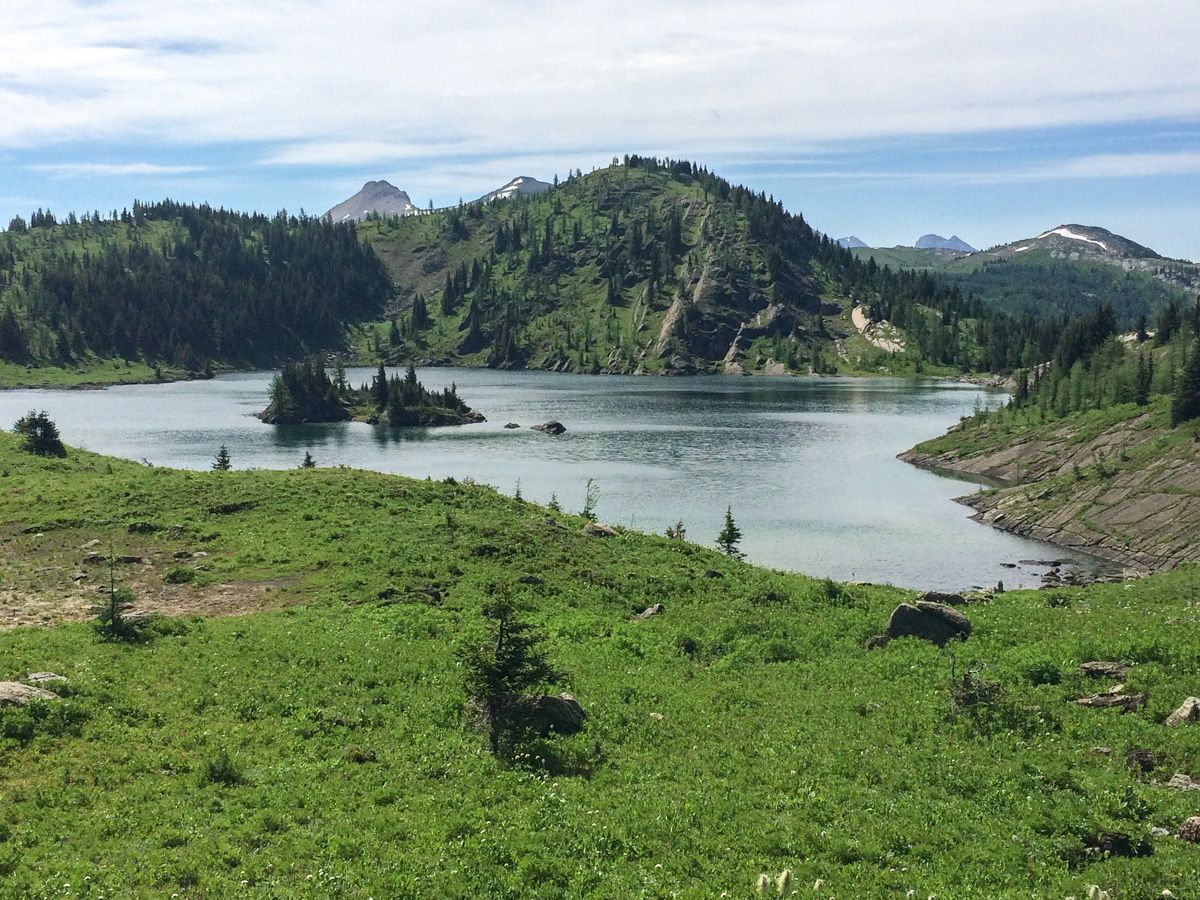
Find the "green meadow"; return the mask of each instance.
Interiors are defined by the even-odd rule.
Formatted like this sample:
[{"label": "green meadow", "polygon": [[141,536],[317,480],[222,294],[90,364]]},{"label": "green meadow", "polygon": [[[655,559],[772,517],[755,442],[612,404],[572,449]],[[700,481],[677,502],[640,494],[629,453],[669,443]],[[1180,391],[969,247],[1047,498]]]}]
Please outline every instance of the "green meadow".
[{"label": "green meadow", "polygon": [[[0,896],[527,897],[753,897],[758,874],[794,873],[788,892],[811,897],[1084,897],[1093,884],[1117,898],[1196,897],[1200,849],[1173,836],[1184,818],[1200,813],[1200,795],[1164,786],[1176,771],[1200,777],[1200,724],[1169,729],[1162,720],[1200,686],[1200,568],[1192,566],[1132,583],[999,594],[962,607],[975,628],[969,640],[943,649],[909,637],[868,651],[892,609],[915,593],[887,586],[845,585],[754,567],[695,543],[636,533],[591,537],[582,518],[504,496],[481,484],[420,481],[348,469],[184,473],[73,451],[63,460],[30,456],[3,434],[0,456],[0,681],[48,670],[67,677],[59,700],[0,709]],[[509,760],[490,756],[485,737],[468,727],[458,647],[484,638],[484,598],[498,590],[511,593],[589,717],[581,734],[535,740]],[[109,579],[109,556],[114,582],[135,592],[138,607],[166,612],[131,642],[103,640],[87,612]],[[1130,664],[1125,688],[1149,696],[1137,712],[1081,708],[1071,700],[1113,686],[1079,674],[1079,663],[1097,658]],[[1127,859],[1085,849],[1108,830],[1146,841],[1151,854]],[[1135,748],[1152,751],[1147,767],[1127,763]],[[633,616],[655,602],[666,612],[639,622]]]}]

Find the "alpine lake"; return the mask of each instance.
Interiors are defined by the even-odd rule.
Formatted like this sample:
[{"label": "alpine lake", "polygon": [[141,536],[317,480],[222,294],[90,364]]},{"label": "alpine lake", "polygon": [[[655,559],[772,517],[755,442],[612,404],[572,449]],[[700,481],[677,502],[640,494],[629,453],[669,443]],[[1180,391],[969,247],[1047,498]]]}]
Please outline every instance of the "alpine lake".
[{"label": "alpine lake", "polygon": [[[744,536],[739,548],[756,564],[818,576],[939,590],[1039,586],[1051,560],[1091,572],[1097,562],[976,523],[955,499],[981,486],[923,471],[895,459],[896,454],[943,431],[978,408],[996,406],[1006,395],[971,385],[938,380],[820,377],[620,377],[427,367],[417,373],[427,388],[440,389],[454,383],[465,402],[488,418],[485,423],[453,427],[389,429],[358,423],[292,426],[266,426],[254,416],[265,407],[272,372],[237,373],[210,380],[112,387],[104,390],[0,390],[0,420],[6,427],[30,409],[47,410],[68,444],[161,467],[208,470],[219,445],[227,444],[235,468],[292,468],[310,452],[318,466],[348,466],[421,478],[471,480],[544,504],[554,496],[566,512],[581,512],[590,478],[601,522],[657,533],[682,521],[688,540],[713,546],[728,506]],[[557,437],[530,429],[551,419],[568,429]],[[354,385],[369,382],[374,369],[350,369],[347,378]]]}]

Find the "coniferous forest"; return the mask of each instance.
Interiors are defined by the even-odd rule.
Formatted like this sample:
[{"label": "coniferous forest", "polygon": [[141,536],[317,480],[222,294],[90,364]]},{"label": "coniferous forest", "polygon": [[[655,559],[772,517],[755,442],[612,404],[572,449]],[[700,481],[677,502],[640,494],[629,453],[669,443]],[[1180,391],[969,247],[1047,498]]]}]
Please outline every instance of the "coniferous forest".
[{"label": "coniferous forest", "polygon": [[371,249],[358,242],[354,227],[282,212],[271,217],[164,201],[101,217],[99,213],[60,222],[40,210],[29,222],[16,218],[0,239],[0,358],[14,362],[47,365],[75,365],[95,357],[121,357],[200,371],[213,363],[262,366],[340,344],[345,323],[376,317],[392,293],[390,277]]}]

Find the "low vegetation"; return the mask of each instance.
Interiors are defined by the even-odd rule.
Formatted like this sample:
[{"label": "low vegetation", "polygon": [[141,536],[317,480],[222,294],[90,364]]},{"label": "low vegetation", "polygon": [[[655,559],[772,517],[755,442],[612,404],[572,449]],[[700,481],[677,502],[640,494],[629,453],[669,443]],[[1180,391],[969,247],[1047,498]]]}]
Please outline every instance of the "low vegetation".
[{"label": "low vegetation", "polygon": [[[841,585],[760,569],[680,539],[583,529],[587,521],[467,483],[417,481],[349,469],[178,473],[72,450],[65,459],[24,453],[8,433],[0,436],[0,600],[10,612],[36,605],[68,623],[0,632],[0,679],[54,671],[59,699],[0,709],[0,892],[7,895],[610,896],[752,897],[760,877],[818,896],[1086,896],[1090,885],[1124,898],[1183,897],[1200,881],[1200,847],[1173,837],[1197,796],[1164,785],[1175,772],[1200,777],[1200,724],[1166,727],[1163,721],[1200,680],[1200,569],[1191,566],[1140,582],[1001,594],[965,607],[972,636],[943,650],[911,637],[868,651],[895,606],[913,594],[885,586]],[[587,711],[586,727],[575,736],[529,737],[514,754],[496,756],[471,722],[461,648],[478,647],[499,590],[543,638],[536,647]],[[270,603],[254,614],[168,620],[137,642],[103,640],[72,599],[98,597],[94,542],[112,546],[116,585],[134,593],[130,615],[148,607],[185,612],[205,596]],[[1127,663],[1126,689],[1149,697],[1133,711],[1086,708],[1071,701],[1111,686],[1080,674],[1079,663],[1099,659]]]}]

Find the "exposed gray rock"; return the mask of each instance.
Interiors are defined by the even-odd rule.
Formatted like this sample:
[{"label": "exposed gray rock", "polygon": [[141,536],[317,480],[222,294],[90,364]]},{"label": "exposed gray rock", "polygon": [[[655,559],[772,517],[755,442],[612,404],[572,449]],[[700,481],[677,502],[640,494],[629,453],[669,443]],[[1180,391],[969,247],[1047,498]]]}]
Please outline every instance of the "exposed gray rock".
[{"label": "exposed gray rock", "polygon": [[909,636],[921,638],[942,646],[951,640],[965,640],[971,633],[971,623],[966,617],[951,607],[940,603],[919,600],[912,604],[899,604],[889,618],[886,634],[891,639]]},{"label": "exposed gray rock", "polygon": [[1168,716],[1164,724],[1170,727],[1175,727],[1188,723],[1200,721],[1200,698],[1194,697],[1188,697],[1183,704]]},{"label": "exposed gray rock", "polygon": [[1185,820],[1180,827],[1177,836],[1182,840],[1194,843],[1200,843],[1200,816],[1192,816]]},{"label": "exposed gray rock", "polygon": [[1080,664],[1079,669],[1080,673],[1089,677],[1103,677],[1119,679],[1124,679],[1128,669],[1123,663],[1111,661],[1090,661]]},{"label": "exposed gray rock", "polygon": [[550,421],[537,425],[531,426],[531,430],[536,430],[548,434],[555,435],[559,435],[563,433],[567,430],[561,423],[555,420]]},{"label": "exposed gray rock", "polygon": [[634,617],[634,621],[648,619],[655,616],[663,614],[665,610],[664,604],[658,603],[648,607]]},{"label": "exposed gray rock", "polygon": [[520,424],[513,422],[509,422],[504,425],[504,429],[520,429]]},{"label": "exposed gray rock", "polygon": [[1134,711],[1146,704],[1147,698],[1145,694],[1104,693],[1076,699],[1074,702],[1078,705],[1091,708],[1116,708],[1126,712]]},{"label": "exposed gray rock", "polygon": [[1200,791],[1200,782],[1196,782],[1189,775],[1182,773],[1176,773],[1167,783],[1167,787],[1179,790],[1188,791]]},{"label": "exposed gray rock", "polygon": [[598,537],[613,537],[619,533],[613,527],[603,523],[597,522],[588,522],[583,529],[583,534]]},{"label": "exposed gray rock", "polygon": [[0,706],[8,705],[13,706],[23,706],[31,702],[39,700],[53,700],[58,699],[58,695],[52,692],[32,685],[15,682],[6,681],[0,683]]},{"label": "exposed gray rock", "polygon": [[553,733],[565,735],[574,734],[582,730],[587,714],[577,700],[569,692],[558,695],[544,695],[529,699],[527,706],[527,722],[534,731],[543,736]]},{"label": "exposed gray rock", "polygon": [[45,683],[65,683],[69,680],[64,676],[51,672],[32,672],[23,680],[30,684],[37,685]]}]

